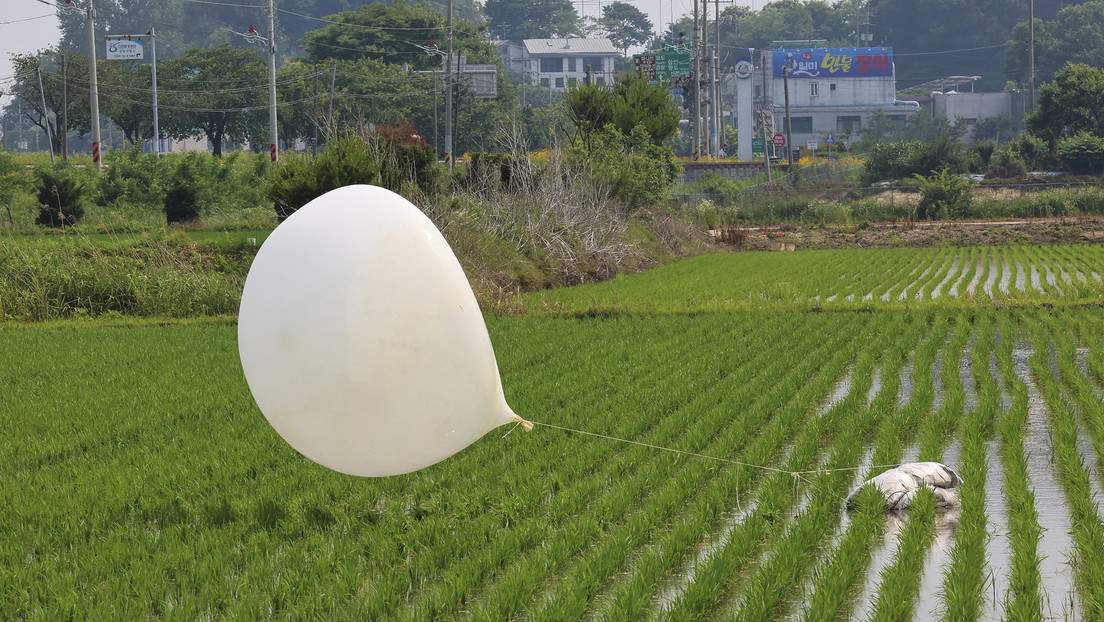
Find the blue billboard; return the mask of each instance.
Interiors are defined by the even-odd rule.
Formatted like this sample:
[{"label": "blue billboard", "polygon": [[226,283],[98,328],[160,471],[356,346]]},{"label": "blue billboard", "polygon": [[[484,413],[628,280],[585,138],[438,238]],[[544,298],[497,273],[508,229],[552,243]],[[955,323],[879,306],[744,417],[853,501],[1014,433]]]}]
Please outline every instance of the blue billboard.
[{"label": "blue billboard", "polygon": [[772,49],[773,71],[774,78],[783,78],[783,67],[789,67],[788,74],[791,78],[864,77],[893,76],[892,48],[818,48],[814,49]]}]

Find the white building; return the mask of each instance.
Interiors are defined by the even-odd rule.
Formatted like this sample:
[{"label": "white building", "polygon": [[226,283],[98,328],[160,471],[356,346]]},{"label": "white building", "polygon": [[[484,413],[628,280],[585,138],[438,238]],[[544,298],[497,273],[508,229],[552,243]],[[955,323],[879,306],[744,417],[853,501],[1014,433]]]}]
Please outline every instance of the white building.
[{"label": "white building", "polygon": [[621,54],[607,38],[582,39],[578,38],[560,39],[526,39],[520,43],[501,41],[496,43],[505,63],[507,71],[523,75],[528,83],[561,92],[569,85],[584,81],[589,73],[593,82],[597,84],[607,84],[613,81],[615,59]]},{"label": "white building", "polygon": [[907,117],[920,109],[918,102],[897,100],[892,48],[809,48],[805,49],[776,49],[763,51],[762,63],[753,76],[755,108],[771,110],[773,114],[767,119],[775,124],[766,132],[786,134],[786,92],[788,87],[789,110],[793,145],[801,148],[815,141],[821,149],[830,133],[836,142],[858,138],[871,115],[879,111],[903,125]]}]

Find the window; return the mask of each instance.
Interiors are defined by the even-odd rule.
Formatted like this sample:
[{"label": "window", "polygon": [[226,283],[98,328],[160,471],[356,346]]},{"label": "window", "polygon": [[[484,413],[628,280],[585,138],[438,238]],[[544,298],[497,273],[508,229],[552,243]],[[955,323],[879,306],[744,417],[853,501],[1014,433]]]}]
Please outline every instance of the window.
[{"label": "window", "polygon": [[577,72],[577,57],[569,57],[568,60],[568,72]]},{"label": "window", "polygon": [[556,88],[561,89],[564,87],[564,78],[558,76],[555,80],[555,84]]},{"label": "window", "polygon": [[830,83],[830,91],[835,91],[837,86],[835,83]]},{"label": "window", "polygon": [[[790,129],[792,133],[812,133],[812,116],[807,116],[805,117],[791,117],[790,122]],[[783,115],[783,127],[785,127],[785,118]]]},{"label": "window", "polygon": [[840,132],[846,132],[858,130],[861,126],[861,116],[837,116],[836,130]]},{"label": "window", "polygon": [[563,58],[540,58],[540,69],[541,73],[563,73]]},{"label": "window", "polygon": [[540,80],[540,84],[541,86],[546,88],[550,86],[550,82],[548,78],[541,78]]},{"label": "window", "polygon": [[907,115],[888,115],[888,119],[892,122],[895,130],[901,130],[905,129],[906,125],[906,121]]},{"label": "window", "polygon": [[575,77],[569,77],[567,80],[567,84],[570,86],[575,86],[579,80]]},{"label": "window", "polygon": [[602,57],[583,57],[583,70],[585,71],[588,66],[592,72],[604,72],[604,66]]},{"label": "window", "polygon": [[810,82],[810,97],[815,97],[819,96],[819,82]]},{"label": "window", "polygon": [[599,85],[604,86],[605,84],[605,80],[603,76],[598,76],[596,79],[596,84]]},{"label": "window", "polygon": [[758,99],[761,97],[762,87],[761,85],[756,85],[754,88],[754,99]]}]

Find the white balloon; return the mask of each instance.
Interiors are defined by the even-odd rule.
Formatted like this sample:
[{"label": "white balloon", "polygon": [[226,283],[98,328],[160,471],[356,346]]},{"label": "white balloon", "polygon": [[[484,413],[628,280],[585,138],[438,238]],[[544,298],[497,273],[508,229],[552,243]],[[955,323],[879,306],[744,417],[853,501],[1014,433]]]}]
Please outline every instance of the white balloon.
[{"label": "white balloon", "polygon": [[478,304],[461,267],[441,233],[421,211],[403,197],[377,186],[357,185],[336,189],[311,201],[278,226],[260,248],[246,279],[238,320],[239,351],[247,382],[259,407],[276,431],[301,454],[333,470],[360,476],[388,476],[417,470],[448,458],[499,425],[522,421],[506,403],[492,345]]}]

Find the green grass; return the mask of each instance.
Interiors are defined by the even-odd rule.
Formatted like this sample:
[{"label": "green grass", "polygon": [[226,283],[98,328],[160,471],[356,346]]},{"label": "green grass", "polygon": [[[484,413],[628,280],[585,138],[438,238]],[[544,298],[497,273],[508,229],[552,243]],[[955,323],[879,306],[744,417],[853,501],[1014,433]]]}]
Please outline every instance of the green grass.
[{"label": "green grass", "polygon": [[[509,402],[531,420],[716,457],[717,461],[538,426],[531,432],[499,430],[438,465],[397,478],[361,479],[333,473],[303,458],[281,440],[257,410],[242,377],[231,317],[177,321],[110,313],[68,321],[0,323],[0,565],[0,608],[8,619],[240,618],[562,620],[850,618],[859,610],[863,575],[873,573],[875,619],[905,619],[938,606],[952,619],[976,619],[999,599],[1009,620],[1042,617],[1039,556],[1072,554],[1082,615],[1094,619],[1101,601],[1101,518],[1088,495],[1095,474],[1077,448],[1078,429],[1090,436],[1094,464],[1104,463],[1099,391],[1104,381],[1104,319],[1083,293],[1074,293],[1054,267],[1058,287],[961,305],[903,305],[910,292],[950,288],[953,261],[970,270],[992,251],[935,250],[894,255],[773,254],[753,261],[737,256],[687,261],[609,287],[554,292],[580,311],[552,317],[541,314],[487,317]],[[875,498],[846,513],[840,504],[854,478],[874,475],[915,447],[922,459],[939,459],[950,442],[961,442],[964,504],[947,567],[935,569],[940,595],[918,594],[938,510],[925,499],[891,540]],[[48,271],[26,249],[51,256],[58,266],[101,265],[155,277],[160,264],[135,254],[169,250],[191,259],[197,280],[243,276],[213,262],[238,246],[236,240],[213,240],[210,255],[172,237],[144,242],[21,242],[5,245],[0,270],[47,282]],[[1025,451],[1028,393],[1012,362],[1012,343],[1027,338],[1035,345],[1031,371],[1049,410],[1059,477],[1074,525],[1041,525],[1027,471],[1031,462],[1048,458]],[[1003,595],[986,589],[990,558],[985,481],[1002,469],[1011,551]],[[865,290],[892,294],[855,309],[822,300],[821,312],[794,311],[765,291],[776,278],[789,279],[795,297]],[[1008,260],[1072,266],[1086,275],[1102,266],[1095,247],[1017,248]],[[1073,528],[1073,551],[1040,551],[1041,530]],[[725,289],[760,295],[745,311],[716,302]],[[968,410],[959,362],[968,356],[978,405]],[[881,546],[898,552],[884,569],[871,563]],[[839,403],[827,405],[832,389],[845,378],[851,385]],[[991,437],[1001,443],[999,464],[985,463]]]},{"label": "green grass", "polygon": [[[532,311],[573,315],[630,312],[666,313],[731,312],[764,309],[806,310],[976,309],[994,306],[1100,305],[1104,298],[1104,283],[1091,275],[1102,271],[1104,245],[1036,247],[928,248],[805,251],[793,253],[724,253],[702,256],[638,274],[624,275],[609,281],[560,290],[530,293],[522,297],[523,306]],[[1000,291],[1001,275],[1007,273],[1014,284],[1015,261],[1004,264],[1005,251],[1027,257],[1041,275],[1040,290],[1030,287]],[[1075,280],[1071,283],[1046,284],[1047,266],[1056,276],[1065,270]],[[965,291],[976,274],[978,281],[972,294]],[[947,281],[937,296],[932,295],[938,284]],[[950,291],[955,282],[960,285],[952,296]],[[977,274],[979,256],[984,260]]]}]

